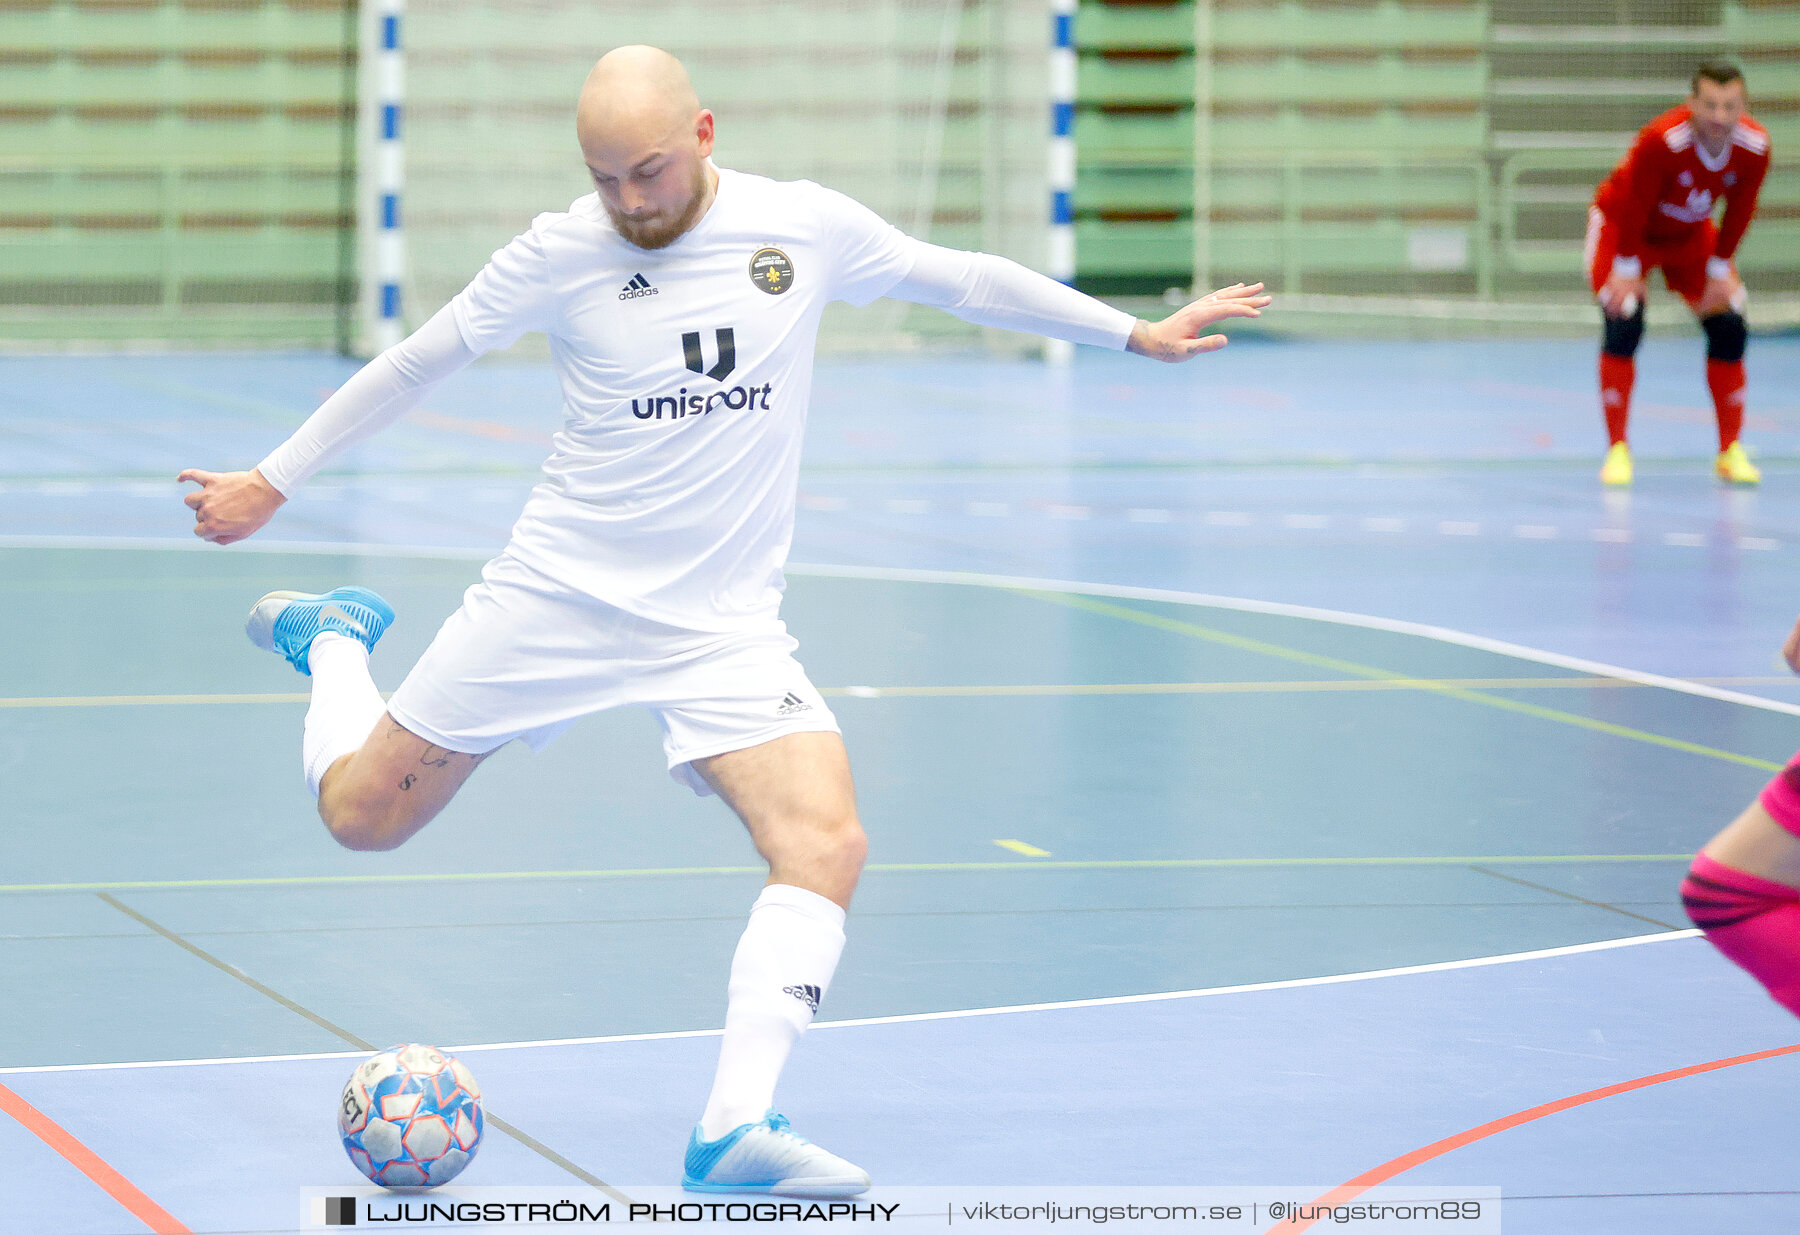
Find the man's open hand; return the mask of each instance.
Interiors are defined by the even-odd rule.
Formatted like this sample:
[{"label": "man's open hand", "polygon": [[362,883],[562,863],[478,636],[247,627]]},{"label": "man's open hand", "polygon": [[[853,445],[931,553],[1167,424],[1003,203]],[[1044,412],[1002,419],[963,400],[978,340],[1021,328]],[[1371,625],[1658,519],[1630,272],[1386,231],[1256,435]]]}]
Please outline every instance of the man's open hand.
[{"label": "man's open hand", "polygon": [[1612,273],[1603,285],[1597,295],[1597,299],[1606,316],[1618,319],[1626,319],[1635,316],[1646,295],[1646,280],[1641,277],[1630,277]]},{"label": "man's open hand", "polygon": [[1199,354],[1216,350],[1226,345],[1228,339],[1222,334],[1201,335],[1206,328],[1229,318],[1256,318],[1262,309],[1272,303],[1272,297],[1263,293],[1263,283],[1248,286],[1241,284],[1215,291],[1154,324],[1139,320],[1127,344],[1127,350],[1169,363],[1179,363]]},{"label": "man's open hand", "polygon": [[1694,314],[1702,319],[1737,308],[1742,285],[1735,272],[1724,278],[1708,278],[1701,297],[1694,305]]},{"label": "man's open hand", "polygon": [[195,535],[224,546],[246,538],[266,524],[286,498],[263,478],[259,470],[217,474],[198,469],[186,469],[177,478],[178,483],[193,481],[202,487],[185,495],[184,502],[195,514]]}]

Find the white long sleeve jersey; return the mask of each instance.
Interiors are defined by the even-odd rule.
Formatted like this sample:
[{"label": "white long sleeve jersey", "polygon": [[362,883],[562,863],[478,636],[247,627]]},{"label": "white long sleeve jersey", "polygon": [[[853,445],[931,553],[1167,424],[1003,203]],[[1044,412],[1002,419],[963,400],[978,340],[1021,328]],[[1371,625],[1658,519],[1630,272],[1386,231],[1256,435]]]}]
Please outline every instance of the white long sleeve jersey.
[{"label": "white long sleeve jersey", "polygon": [[722,631],[777,612],[791,538],[819,315],[832,299],[863,305],[885,295],[939,306],[967,320],[1120,349],[1128,340],[1135,319],[1003,258],[933,247],[908,237],[853,200],[809,182],[786,182],[720,169],[717,197],[699,223],[664,250],[644,251],[619,237],[595,194],[580,198],[566,212],[541,214],[424,328],[365,367],[259,466],[268,482],[287,495],[349,445],[391,422],[480,353],[508,346],[530,330],[547,334],[563,397],[563,425],[509,542],[508,553],[561,584],[648,619],[692,630]]}]

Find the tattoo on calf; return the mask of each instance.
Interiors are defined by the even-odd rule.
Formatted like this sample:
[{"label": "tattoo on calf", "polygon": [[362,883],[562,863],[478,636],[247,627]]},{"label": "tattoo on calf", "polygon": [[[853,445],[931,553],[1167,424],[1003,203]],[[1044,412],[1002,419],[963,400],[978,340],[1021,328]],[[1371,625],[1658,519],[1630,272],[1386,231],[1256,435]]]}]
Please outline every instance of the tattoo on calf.
[{"label": "tattoo on calf", "polygon": [[[418,760],[422,767],[441,768],[449,764],[453,755],[458,755],[469,760],[472,767],[477,766],[491,755],[492,751],[476,754],[462,754],[429,744]],[[397,787],[402,791],[409,791],[417,782],[419,773],[406,773]]]}]

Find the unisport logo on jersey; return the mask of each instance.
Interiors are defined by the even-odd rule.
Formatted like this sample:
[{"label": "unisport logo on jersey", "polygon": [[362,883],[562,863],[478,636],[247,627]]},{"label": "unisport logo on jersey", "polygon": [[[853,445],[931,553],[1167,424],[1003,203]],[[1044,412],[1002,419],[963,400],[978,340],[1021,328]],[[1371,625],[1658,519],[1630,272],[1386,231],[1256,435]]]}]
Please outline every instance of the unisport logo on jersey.
[{"label": "unisport logo on jersey", "polygon": [[735,337],[734,328],[720,328],[715,331],[717,362],[707,369],[699,331],[684,333],[682,339],[685,365],[691,371],[721,381],[736,369]]},{"label": "unisport logo on jersey", "polygon": [[[768,410],[772,384],[766,383],[760,386],[737,385],[704,393],[683,386],[673,395],[648,396],[631,400],[632,414],[640,420],[674,420],[710,414],[713,410]],[[681,342],[685,368],[696,374],[720,383],[736,370],[735,327],[724,327],[712,331],[715,360],[709,367],[706,360],[703,331],[683,332]]]}]

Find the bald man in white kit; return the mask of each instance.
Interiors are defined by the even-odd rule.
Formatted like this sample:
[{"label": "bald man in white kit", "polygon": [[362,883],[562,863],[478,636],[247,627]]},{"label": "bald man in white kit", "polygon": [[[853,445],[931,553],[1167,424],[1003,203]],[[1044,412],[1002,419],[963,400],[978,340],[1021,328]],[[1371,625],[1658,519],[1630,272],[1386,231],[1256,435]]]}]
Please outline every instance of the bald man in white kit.
[{"label": "bald man in white kit", "polygon": [[1151,325],[999,257],[944,249],[909,238],[854,201],[810,182],[777,182],[713,165],[714,123],[675,57],[651,47],[620,47],[599,60],[579,96],[576,136],[597,191],[558,213],[541,214],[418,332],[370,362],[252,471],[183,471],[198,535],[223,546],[253,535],[297,488],[349,446],[391,423],[477,356],[538,330],[548,335],[564,398],[564,423],[510,539],[386,705],[372,683],[367,657],[394,614],[375,592],[350,586],[317,596],[272,592],[253,607],[247,633],[313,679],[302,749],[307,779],[331,836],[351,850],[393,849],[431,821],[486,756],[516,738],[539,750],[581,716],[620,705],[645,706],[659,718],[671,777],[702,795],[717,794],[738,814],[770,872],[732,960],[722,1044],[712,1094],[687,1146],[683,1185],[694,1191],[841,1197],[869,1187],[864,1170],[798,1137],[771,1107],[779,1071],[828,989],[844,942],[844,920],[866,853],[845,747],[831,712],[798,663],[779,614],[819,315],[832,299],[863,305],[883,296],[938,306],[966,320],[1180,362],[1225,344],[1205,327],[1267,306],[1260,284],[1220,290]]}]

